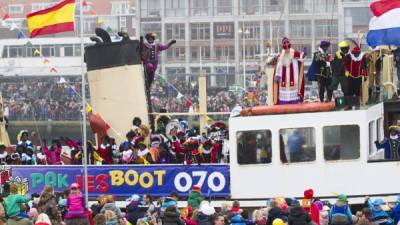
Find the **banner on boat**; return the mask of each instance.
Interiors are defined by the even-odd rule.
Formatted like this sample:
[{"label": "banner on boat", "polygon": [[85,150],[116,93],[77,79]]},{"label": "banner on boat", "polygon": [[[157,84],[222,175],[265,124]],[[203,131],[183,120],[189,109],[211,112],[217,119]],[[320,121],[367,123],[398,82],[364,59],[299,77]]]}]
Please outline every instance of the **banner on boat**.
[{"label": "banner on boat", "polygon": [[[155,196],[168,196],[173,192],[177,192],[183,196],[187,195],[193,186],[200,186],[203,194],[207,196],[214,196],[225,197],[230,195],[230,186],[229,165],[214,165],[194,166],[172,165],[136,166],[88,166],[88,190],[91,196],[97,196],[103,194],[111,194],[117,196],[129,196],[133,194],[141,194],[150,193]],[[68,188],[71,183],[78,183],[82,188],[84,181],[83,176],[84,172],[82,166],[37,166],[33,167],[21,166],[2,166],[0,173],[1,182],[13,182],[18,184],[21,188],[21,194],[28,193],[40,193],[46,185],[52,185],[56,191],[62,191]]]}]

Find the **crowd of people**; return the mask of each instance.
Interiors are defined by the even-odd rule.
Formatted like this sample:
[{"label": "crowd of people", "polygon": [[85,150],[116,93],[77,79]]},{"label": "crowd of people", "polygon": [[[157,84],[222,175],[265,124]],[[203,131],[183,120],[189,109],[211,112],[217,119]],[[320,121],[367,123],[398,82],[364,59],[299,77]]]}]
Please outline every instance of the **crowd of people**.
[{"label": "crowd of people", "polygon": [[[338,195],[336,202],[332,204],[328,201],[322,201],[315,197],[312,189],[305,190],[303,199],[278,197],[268,200],[266,206],[255,209],[252,213],[246,209],[242,208],[239,201],[224,201],[219,208],[212,207],[211,201],[203,197],[199,186],[193,186],[187,198],[182,198],[175,192],[168,196],[155,199],[148,193],[141,196],[134,194],[127,199],[124,212],[117,205],[113,195],[101,195],[97,198],[97,202],[89,206],[85,203],[80,187],[77,183],[73,183],[63,193],[55,193],[52,186],[46,186],[42,192],[30,196],[18,194],[18,187],[14,184],[9,185],[7,194],[4,194],[0,202],[0,224],[15,225],[29,225],[33,224],[42,225],[162,225],[394,225],[398,224],[400,217],[400,195],[394,204],[388,204],[379,198],[375,199],[366,198],[363,208],[359,211],[352,211],[346,195],[342,194]],[[186,201],[185,207],[178,208],[178,201]]]},{"label": "crowd of people", "polygon": [[[87,141],[87,147],[88,163],[93,165],[116,164],[163,164],[167,163],[186,164],[216,163],[228,161],[228,131],[227,126],[223,123],[218,121],[209,123],[207,133],[200,133],[197,127],[190,128],[187,121],[180,119],[172,119],[166,116],[161,116],[157,121],[157,126],[152,133],[149,128],[141,122],[140,118],[134,117],[131,130],[126,135],[126,139],[118,146],[114,138],[106,135],[101,137],[97,136],[97,143]],[[50,142],[44,139],[40,140],[39,135],[35,132],[30,132],[27,130],[21,130],[17,137],[18,141],[14,147],[0,143],[0,164],[5,165],[54,165],[69,164],[82,165],[83,153],[83,147],[82,142],[65,137],[61,137]]]},{"label": "crowd of people", "polygon": [[[62,121],[81,120],[81,96],[80,98],[81,87],[80,78],[75,77],[73,78],[34,78],[18,78],[11,80],[5,80],[1,82],[1,90],[3,101],[3,106],[4,114],[8,120],[13,121],[53,120]],[[184,79],[175,79],[167,82],[162,78],[157,77],[152,86],[151,93],[151,103],[154,111],[158,112],[163,109],[169,112],[194,112],[199,110],[198,89],[197,83],[188,81]],[[228,87],[224,88],[218,87],[209,87],[207,90],[207,110],[210,112],[229,112],[238,104],[242,106],[249,105],[248,94],[241,92],[230,92]],[[87,98],[89,98],[89,91],[87,91]]]},{"label": "crowd of people", "polygon": [[11,80],[4,80],[1,85],[1,90],[3,101],[3,106],[4,114],[10,121],[21,120],[81,120],[80,101],[80,97],[75,93],[80,93],[80,79],[76,78],[58,78],[31,78]]}]

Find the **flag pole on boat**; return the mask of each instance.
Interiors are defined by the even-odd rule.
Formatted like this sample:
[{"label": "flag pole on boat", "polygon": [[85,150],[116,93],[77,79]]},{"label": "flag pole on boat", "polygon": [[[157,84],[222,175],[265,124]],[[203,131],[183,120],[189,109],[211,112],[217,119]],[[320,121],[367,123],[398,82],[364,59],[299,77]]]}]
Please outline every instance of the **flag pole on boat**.
[{"label": "flag pole on boat", "polygon": [[82,142],[83,150],[83,158],[82,162],[83,162],[84,178],[84,182],[85,202],[87,208],[89,206],[88,197],[88,160],[87,149],[86,116],[86,88],[85,90],[86,82],[85,75],[84,54],[84,50],[83,21],[84,23],[83,16],[83,9],[84,3],[83,5],[84,0],[79,0],[80,26],[80,38],[81,60],[81,80],[82,88],[81,86],[82,98],[82,116],[83,130],[82,128],[83,134],[83,144]]}]

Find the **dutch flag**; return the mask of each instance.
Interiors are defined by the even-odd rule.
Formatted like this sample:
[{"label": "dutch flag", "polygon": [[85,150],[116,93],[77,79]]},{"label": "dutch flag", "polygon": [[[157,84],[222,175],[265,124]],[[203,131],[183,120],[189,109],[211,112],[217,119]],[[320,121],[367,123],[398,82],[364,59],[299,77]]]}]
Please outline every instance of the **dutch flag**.
[{"label": "dutch flag", "polygon": [[382,45],[391,45],[400,46],[400,0],[379,0],[371,3],[370,8],[374,16],[370,21],[369,26],[369,31],[367,37],[367,42],[369,46],[374,47]]}]

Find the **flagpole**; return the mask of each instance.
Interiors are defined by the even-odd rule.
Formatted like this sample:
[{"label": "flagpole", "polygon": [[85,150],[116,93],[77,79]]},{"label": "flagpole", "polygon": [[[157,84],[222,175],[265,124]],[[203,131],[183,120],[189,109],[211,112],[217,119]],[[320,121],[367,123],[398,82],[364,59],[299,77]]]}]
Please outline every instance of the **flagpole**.
[{"label": "flagpole", "polygon": [[88,194],[88,162],[87,147],[86,120],[86,88],[85,90],[86,82],[85,75],[84,54],[84,38],[83,34],[84,32],[83,25],[84,21],[83,16],[83,1],[85,0],[79,0],[80,10],[80,37],[81,59],[81,69],[82,99],[82,107],[83,129],[83,159],[84,179],[85,201],[86,207],[89,207]]}]

